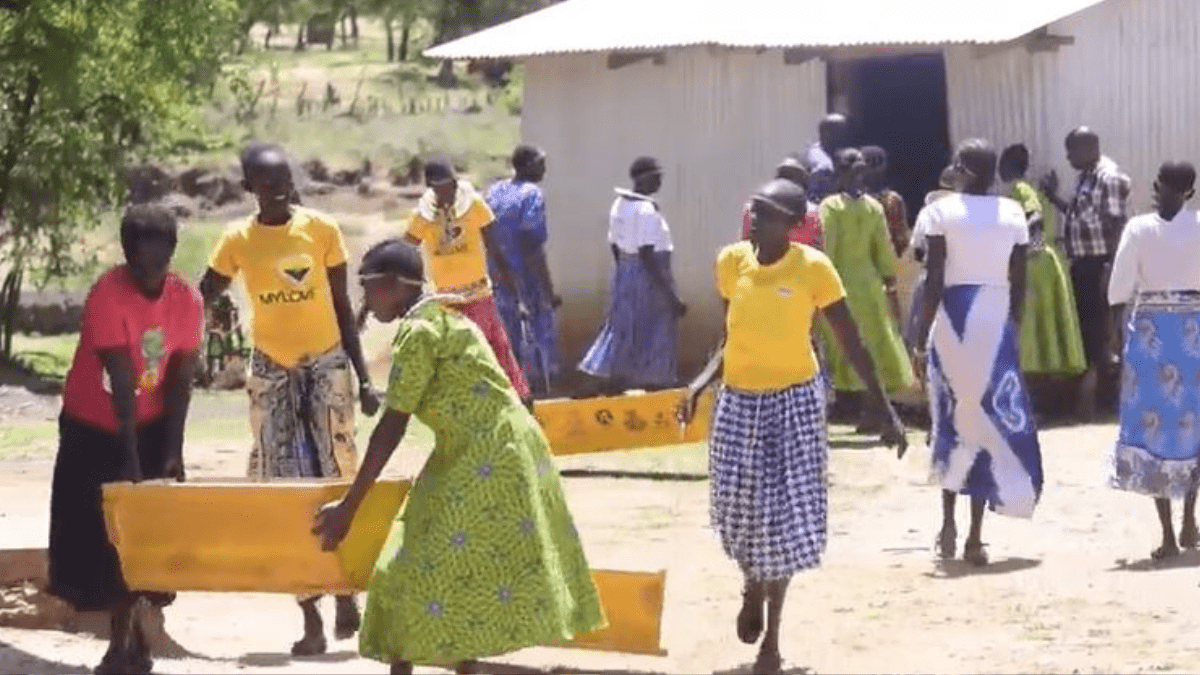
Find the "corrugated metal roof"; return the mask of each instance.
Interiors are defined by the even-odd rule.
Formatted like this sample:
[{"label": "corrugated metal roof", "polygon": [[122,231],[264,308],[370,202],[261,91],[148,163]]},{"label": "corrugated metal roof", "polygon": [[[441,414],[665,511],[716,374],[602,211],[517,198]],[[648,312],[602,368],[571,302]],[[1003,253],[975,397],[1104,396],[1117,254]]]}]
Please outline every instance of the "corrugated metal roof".
[{"label": "corrugated metal roof", "polygon": [[511,21],[424,51],[431,58],[513,58],[558,53],[651,49],[697,45],[753,48],[921,45],[964,43],[985,44],[1009,41],[1105,0],[833,0],[576,0],[568,0]]}]

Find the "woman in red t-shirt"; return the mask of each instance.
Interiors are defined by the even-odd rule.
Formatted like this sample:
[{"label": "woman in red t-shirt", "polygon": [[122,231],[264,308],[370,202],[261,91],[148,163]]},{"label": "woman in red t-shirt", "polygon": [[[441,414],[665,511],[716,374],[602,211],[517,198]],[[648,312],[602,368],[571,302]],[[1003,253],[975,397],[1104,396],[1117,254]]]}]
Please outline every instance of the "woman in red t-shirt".
[{"label": "woman in red t-shirt", "polygon": [[136,605],[142,598],[161,607],[172,602],[173,594],[132,594],[124,582],[116,550],[108,540],[102,506],[103,483],[168,477],[183,481],[182,451],[183,433],[204,322],[200,294],[180,277],[168,271],[177,241],[177,223],[171,212],[158,206],[131,206],[121,220],[120,237],[126,263],[104,273],[94,284],[85,301],[80,338],[65,384],[59,424],[59,445],[52,484],[49,550],[49,591],[81,611],[108,611],[111,615],[111,643],[95,673],[148,673],[152,663]]}]

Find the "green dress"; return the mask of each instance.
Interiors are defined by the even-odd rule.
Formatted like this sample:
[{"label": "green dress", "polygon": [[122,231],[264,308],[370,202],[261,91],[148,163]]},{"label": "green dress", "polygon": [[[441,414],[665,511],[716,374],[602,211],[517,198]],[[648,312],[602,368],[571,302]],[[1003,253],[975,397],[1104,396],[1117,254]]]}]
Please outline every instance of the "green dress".
[{"label": "green dress", "polygon": [[533,417],[521,404],[482,334],[468,318],[427,299],[400,320],[385,403],[394,410],[413,414],[435,433],[435,445],[384,545],[369,586],[359,644],[362,656],[389,663],[404,661],[438,667],[562,641],[607,625],[544,433]]},{"label": "green dress", "polygon": [[[883,208],[877,200],[865,195],[857,199],[844,194],[834,194],[820,204],[820,214],[825,240],[825,250],[841,278],[846,291],[846,301],[885,390],[893,391],[915,386],[915,378],[896,318],[893,314],[884,289],[884,278],[896,278],[898,261],[891,240]],[[865,387],[842,350],[841,345],[827,322],[822,321],[822,329],[828,348],[828,367],[835,391],[864,391]]]},{"label": "green dress", "polygon": [[1047,205],[1036,188],[1027,181],[1021,180],[1013,185],[1009,196],[1021,205],[1026,214],[1039,213],[1043,215],[1044,221],[1042,241],[1031,241],[1027,267],[1027,290],[1023,322],[1020,337],[1020,359],[1022,370],[1028,374],[1076,375],[1086,370],[1085,353],[1069,275],[1065,273],[1061,257],[1055,246],[1057,234],[1057,215],[1052,205]]}]

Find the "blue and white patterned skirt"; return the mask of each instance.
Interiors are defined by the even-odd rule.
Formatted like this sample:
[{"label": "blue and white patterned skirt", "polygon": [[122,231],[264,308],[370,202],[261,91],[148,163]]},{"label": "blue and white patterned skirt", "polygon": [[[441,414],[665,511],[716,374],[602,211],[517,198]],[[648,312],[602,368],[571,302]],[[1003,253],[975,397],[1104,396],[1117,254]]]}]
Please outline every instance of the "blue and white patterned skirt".
[{"label": "blue and white patterned skirt", "polygon": [[1118,440],[1110,464],[1109,484],[1113,487],[1158,498],[1183,498],[1187,491],[1195,488],[1200,477],[1200,314],[1200,293],[1192,292],[1142,293],[1138,298],[1125,337]]},{"label": "blue and white patterned skirt", "polygon": [[778,392],[748,393],[725,387],[720,392],[713,415],[709,457],[711,525],[720,538],[724,550],[750,578],[758,580],[782,579],[820,565],[827,540],[827,473],[828,451],[823,380],[819,377]]},{"label": "blue and white patterned skirt", "polygon": [[[677,318],[670,299],[651,279],[637,254],[622,254],[617,261],[606,321],[596,338],[579,365],[579,370],[596,377],[617,381],[628,387],[671,387],[677,385]],[[661,251],[654,254],[657,263],[673,286],[670,252]]]}]

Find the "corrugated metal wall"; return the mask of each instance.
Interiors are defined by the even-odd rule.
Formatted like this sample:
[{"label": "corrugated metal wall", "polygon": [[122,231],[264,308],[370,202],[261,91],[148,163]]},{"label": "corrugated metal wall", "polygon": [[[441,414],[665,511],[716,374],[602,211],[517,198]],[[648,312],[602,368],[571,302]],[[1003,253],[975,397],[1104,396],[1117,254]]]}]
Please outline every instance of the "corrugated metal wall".
[{"label": "corrugated metal wall", "polygon": [[1150,209],[1150,188],[1160,163],[1167,158],[1200,161],[1200,127],[1194,119],[1200,108],[1200,3],[1195,0],[1111,0],[1051,25],[1050,33],[1073,36],[1076,42],[1055,52],[1031,55],[1020,48],[978,59],[971,47],[954,47],[946,50],[951,132],[957,141],[970,136],[985,136],[1001,147],[1018,141],[1028,144],[1037,168],[1056,168],[1065,193],[1074,184],[1074,173],[1065,161],[1064,136],[1074,127],[1085,123],[1101,135],[1103,152],[1113,158],[1133,180],[1133,211]]},{"label": "corrugated metal wall", "polygon": [[680,334],[705,337],[681,340],[684,361],[703,360],[719,327],[719,304],[713,288],[713,265],[718,248],[738,238],[741,208],[750,190],[770,177],[777,162],[790,151],[801,150],[816,137],[816,123],[826,110],[825,65],[817,59],[798,66],[784,65],[782,52],[698,47],[671,51],[664,66],[645,61],[609,71],[604,53],[541,57],[529,59],[523,113],[523,138],[544,148],[548,155],[548,173],[545,183],[551,231],[549,258],[557,289],[566,301],[560,315],[565,358],[571,365],[598,329],[607,299],[613,263],[606,242],[607,218],[615,186],[627,186],[628,164],[641,153],[656,156],[666,169],[660,204],[676,238],[675,275],[690,310]]}]

